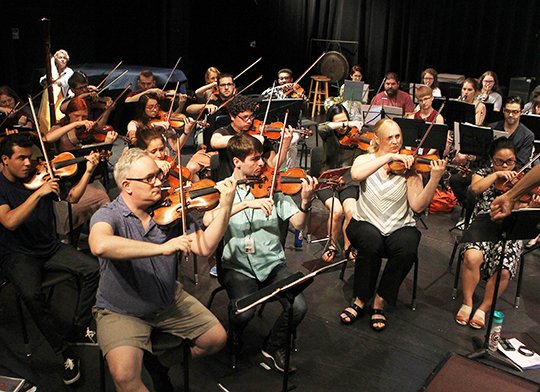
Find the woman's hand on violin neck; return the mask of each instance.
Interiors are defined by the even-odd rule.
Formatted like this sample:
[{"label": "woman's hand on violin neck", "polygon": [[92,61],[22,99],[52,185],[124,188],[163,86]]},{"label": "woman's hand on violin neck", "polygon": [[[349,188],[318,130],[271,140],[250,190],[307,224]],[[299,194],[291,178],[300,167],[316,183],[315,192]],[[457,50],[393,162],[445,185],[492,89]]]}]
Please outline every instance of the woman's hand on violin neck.
[{"label": "woman's hand on violin neck", "polygon": [[90,175],[95,169],[99,163],[101,157],[99,153],[97,152],[92,152],[92,153],[84,157],[87,159],[86,170]]},{"label": "woman's hand on violin neck", "polygon": [[154,161],[158,167],[164,174],[165,175],[167,175],[170,169],[172,164],[169,162],[168,161],[155,159]]},{"label": "woman's hand on violin neck", "polygon": [[440,179],[443,175],[446,169],[446,165],[448,161],[439,159],[440,160],[435,160],[431,161],[430,166],[431,164],[431,177],[433,177],[437,179]]},{"label": "woman's hand on violin neck", "polygon": [[301,198],[303,207],[309,208],[315,191],[318,185],[318,179],[310,176],[306,176],[306,178],[301,180],[302,182]]},{"label": "woman's hand on violin neck", "polygon": [[114,131],[109,131],[108,130],[107,135],[104,141],[105,144],[111,144],[115,142],[118,137],[118,133]]},{"label": "woman's hand on violin neck", "polygon": [[175,237],[166,242],[161,245],[163,255],[168,256],[178,252],[182,252],[186,254],[189,254],[191,250],[190,241],[185,234],[179,237]]},{"label": "woman's hand on violin neck", "polygon": [[500,170],[502,171],[497,171],[495,172],[498,178],[504,179],[507,181],[512,181],[517,176],[517,172],[516,171]]},{"label": "woman's hand on violin neck", "polygon": [[235,180],[229,178],[215,185],[216,189],[220,192],[220,206],[230,208],[233,203],[236,190],[236,180]]}]

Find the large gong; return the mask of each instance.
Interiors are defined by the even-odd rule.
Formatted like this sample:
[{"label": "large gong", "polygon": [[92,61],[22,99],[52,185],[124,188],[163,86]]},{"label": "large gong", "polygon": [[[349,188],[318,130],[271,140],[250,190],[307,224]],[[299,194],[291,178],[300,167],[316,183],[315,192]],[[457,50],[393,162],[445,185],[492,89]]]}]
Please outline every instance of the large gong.
[{"label": "large gong", "polygon": [[334,51],[330,51],[325,54],[321,60],[319,64],[319,70],[320,74],[324,75],[332,79],[331,80],[330,83],[335,83],[339,82],[344,79],[348,76],[349,69],[349,65],[347,60],[340,52]]}]

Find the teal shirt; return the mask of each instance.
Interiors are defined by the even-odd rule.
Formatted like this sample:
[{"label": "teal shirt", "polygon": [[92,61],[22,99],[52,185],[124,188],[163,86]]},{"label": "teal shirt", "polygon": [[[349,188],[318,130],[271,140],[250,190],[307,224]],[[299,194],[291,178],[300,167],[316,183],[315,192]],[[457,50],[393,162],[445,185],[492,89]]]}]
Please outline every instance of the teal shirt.
[{"label": "teal shirt", "polygon": [[[296,214],[299,210],[291,197],[277,192],[274,197],[274,204],[271,215],[267,218],[261,209],[246,208],[230,218],[228,228],[224,238],[224,248],[221,267],[234,270],[259,281],[264,281],[276,266],[285,263],[285,253],[280,241],[280,236],[278,224],[278,217],[285,220]],[[248,188],[237,187],[234,203],[255,199]],[[253,240],[256,252],[249,254],[245,253],[245,238],[250,236]]]}]

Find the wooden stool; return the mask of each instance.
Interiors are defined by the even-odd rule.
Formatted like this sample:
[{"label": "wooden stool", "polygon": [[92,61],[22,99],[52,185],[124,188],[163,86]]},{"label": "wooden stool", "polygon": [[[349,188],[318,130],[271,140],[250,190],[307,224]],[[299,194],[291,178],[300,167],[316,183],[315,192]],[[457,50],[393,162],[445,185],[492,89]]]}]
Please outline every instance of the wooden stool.
[{"label": "wooden stool", "polygon": [[312,106],[312,110],[311,117],[313,118],[315,115],[315,111],[317,108],[317,115],[320,115],[321,108],[324,104],[325,100],[329,98],[329,84],[330,78],[323,75],[312,75],[311,78],[309,95],[310,103]]}]

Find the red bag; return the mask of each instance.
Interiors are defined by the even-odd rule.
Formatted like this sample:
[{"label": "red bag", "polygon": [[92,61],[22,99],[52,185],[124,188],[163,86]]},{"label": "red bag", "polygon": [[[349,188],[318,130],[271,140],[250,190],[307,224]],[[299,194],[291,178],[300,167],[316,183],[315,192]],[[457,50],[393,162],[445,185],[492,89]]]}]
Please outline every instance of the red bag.
[{"label": "red bag", "polygon": [[452,212],[454,208],[458,201],[452,190],[449,187],[447,190],[437,189],[431,202],[429,208],[429,212],[433,214],[436,213],[445,213]]}]

